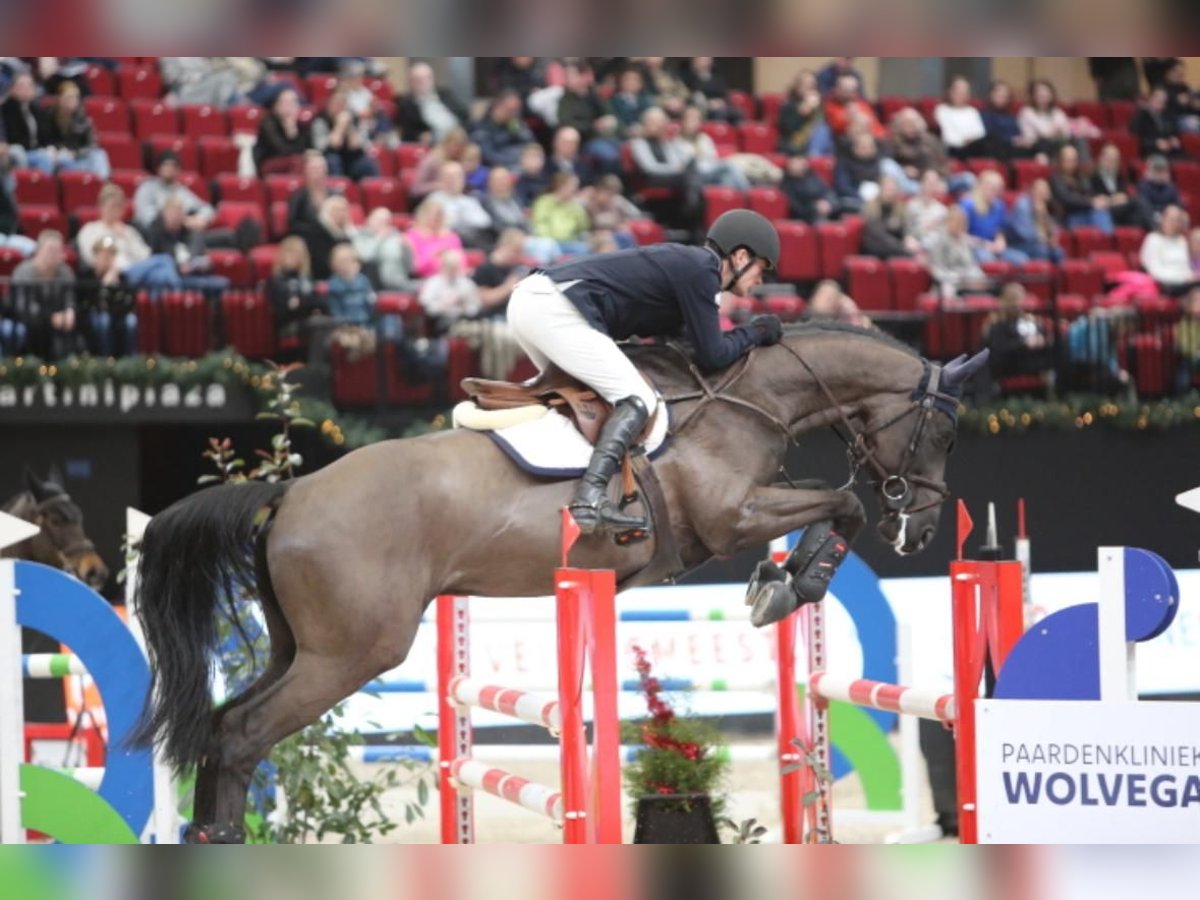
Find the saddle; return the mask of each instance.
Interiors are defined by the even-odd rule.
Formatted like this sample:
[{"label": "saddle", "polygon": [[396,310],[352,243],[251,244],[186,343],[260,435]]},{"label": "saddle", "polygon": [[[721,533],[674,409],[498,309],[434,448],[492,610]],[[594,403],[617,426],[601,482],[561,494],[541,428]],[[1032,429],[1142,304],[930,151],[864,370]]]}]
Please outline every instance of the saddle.
[{"label": "saddle", "polygon": [[464,378],[461,383],[462,388],[480,409],[487,411],[508,410],[533,406],[542,406],[567,417],[591,445],[595,445],[600,432],[612,411],[612,406],[587,386],[552,364],[537,377],[525,382],[517,383],[476,378]]}]

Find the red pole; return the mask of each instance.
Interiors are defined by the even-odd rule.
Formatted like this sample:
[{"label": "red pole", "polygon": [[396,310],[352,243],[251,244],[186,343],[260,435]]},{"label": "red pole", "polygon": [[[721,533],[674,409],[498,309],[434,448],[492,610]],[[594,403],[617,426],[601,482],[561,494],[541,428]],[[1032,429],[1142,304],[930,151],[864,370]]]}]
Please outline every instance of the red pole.
[{"label": "red pole", "polygon": [[561,751],[560,763],[564,821],[564,844],[587,844],[594,829],[588,819],[589,794],[587,780],[587,750],[582,709],[583,663],[585,641],[583,611],[581,607],[588,603],[591,592],[586,581],[586,574],[569,568],[556,571],[556,590],[558,637],[559,694],[562,718]]},{"label": "red pole", "polygon": [[437,599],[438,737],[438,750],[441,826],[441,843],[446,844],[475,843],[473,802],[469,792],[458,792],[451,777],[451,766],[456,759],[470,757],[472,748],[471,714],[449,700],[449,684],[455,677],[469,675],[469,610],[467,598],[440,595]]},{"label": "red pole", "polygon": [[956,709],[955,738],[957,795],[959,810],[960,843],[975,845],[978,841],[977,819],[975,702],[978,696],[985,651],[978,639],[980,633],[977,595],[982,587],[980,570],[993,564],[974,562],[955,562],[951,564],[954,641],[954,674]]},{"label": "red pole", "polygon": [[[801,738],[800,710],[795,671],[795,638],[798,616],[792,614],[776,625],[777,655],[777,737],[781,808],[785,844],[799,844],[803,842],[803,755],[795,742]],[[784,770],[797,765],[802,767],[784,775]]]},{"label": "red pole", "polygon": [[622,844],[620,736],[616,639],[615,574],[612,569],[589,572],[591,621],[589,649],[594,702],[592,767],[592,813],[595,824],[594,840],[602,844]]}]

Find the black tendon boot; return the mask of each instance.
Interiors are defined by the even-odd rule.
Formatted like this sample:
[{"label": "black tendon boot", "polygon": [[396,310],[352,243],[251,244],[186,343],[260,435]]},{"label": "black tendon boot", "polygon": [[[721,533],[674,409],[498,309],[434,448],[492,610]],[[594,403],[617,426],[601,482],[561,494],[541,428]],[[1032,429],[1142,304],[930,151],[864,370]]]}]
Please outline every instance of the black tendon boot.
[{"label": "black tendon boot", "polygon": [[780,621],[800,606],[822,600],[826,594],[831,580],[848,553],[847,540],[833,531],[830,521],[810,525],[781,568],[768,560],[759,564],[751,581],[745,602],[752,607],[751,621],[756,628]]},{"label": "black tendon boot", "polygon": [[646,519],[625,515],[609,499],[607,490],[609,482],[616,473],[631,444],[643,430],[649,415],[644,403],[635,395],[618,401],[598,437],[589,466],[580,481],[569,509],[582,533],[589,534],[599,531],[611,531],[615,532],[647,528]]}]

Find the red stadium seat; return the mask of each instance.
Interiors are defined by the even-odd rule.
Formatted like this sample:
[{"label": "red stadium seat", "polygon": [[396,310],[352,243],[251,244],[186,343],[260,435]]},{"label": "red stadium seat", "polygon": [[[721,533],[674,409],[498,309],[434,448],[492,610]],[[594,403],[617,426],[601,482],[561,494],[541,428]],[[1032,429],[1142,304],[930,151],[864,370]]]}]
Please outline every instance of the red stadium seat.
[{"label": "red stadium seat", "polygon": [[1127,255],[1116,251],[1093,251],[1087,256],[1090,263],[1102,272],[1107,279],[1118,273],[1128,269]]},{"label": "red stadium seat", "polygon": [[139,65],[135,66],[121,66],[117,71],[117,79],[119,95],[128,100],[137,98],[154,100],[160,98],[163,92],[162,80],[156,65]]},{"label": "red stadium seat", "polygon": [[1137,104],[1133,101],[1108,101],[1109,127],[1115,130],[1128,128],[1137,111]]},{"label": "red stadium seat", "polygon": [[5,247],[0,249],[0,278],[9,278],[18,265],[25,259],[25,254],[21,251],[14,249]]},{"label": "red stadium seat", "polygon": [[845,222],[828,222],[819,224],[816,228],[819,246],[821,277],[839,279],[843,277],[846,258],[859,253],[859,239],[860,233],[856,234],[854,226]]},{"label": "red stadium seat", "polygon": [[12,172],[15,179],[15,192],[16,198],[20,205],[32,204],[58,207],[58,183],[54,176],[46,174],[37,169],[16,169]]},{"label": "red stadium seat", "polygon": [[994,171],[999,173],[1004,178],[1006,189],[1010,184],[1011,180],[1009,170],[1007,165],[999,160],[993,159],[982,158],[967,160],[967,166],[968,170],[977,176],[986,171]]},{"label": "red stadium seat", "polygon": [[272,273],[278,252],[278,246],[274,244],[264,244],[252,248],[249,253],[249,261],[252,279],[256,284],[269,278]]},{"label": "red stadium seat", "polygon": [[338,81],[337,76],[321,73],[309,74],[305,79],[304,90],[310,103],[317,108],[323,107],[327,99],[337,87]]},{"label": "red stadium seat", "polygon": [[747,121],[739,124],[738,131],[742,152],[762,154],[771,153],[776,151],[778,144],[778,134],[774,123]]},{"label": "red stadium seat", "polygon": [[90,172],[75,172],[68,171],[59,173],[59,180],[63,210],[69,213],[80,207],[95,206],[100,191],[104,183],[103,179]]},{"label": "red stadium seat", "polygon": [[99,133],[108,132],[122,134],[130,134],[131,122],[129,109],[125,101],[117,97],[105,96],[85,97],[82,102],[85,111],[92,121],[95,131]]},{"label": "red stadium seat", "polygon": [[744,193],[731,188],[715,186],[711,186],[703,188],[703,193],[705,204],[705,228],[709,227],[722,214],[727,211],[744,207],[746,200]]},{"label": "red stadium seat", "polygon": [[777,124],[780,110],[786,100],[785,95],[778,93],[766,93],[759,96],[761,108],[761,119],[766,122],[773,124]]},{"label": "red stadium seat", "polygon": [[167,135],[176,136],[181,134],[181,122],[177,110],[160,101],[155,100],[135,99],[130,104],[133,117],[133,131],[135,136],[144,140],[156,135]]},{"label": "red stadium seat", "polygon": [[21,233],[35,240],[42,230],[51,229],[58,230],[66,236],[68,232],[67,221],[57,206],[31,205],[22,205],[18,213],[18,220]]},{"label": "red stadium seat", "polygon": [[225,277],[229,279],[233,287],[243,287],[250,284],[250,267],[247,260],[240,251],[233,249],[215,249],[208,250],[208,255],[212,262],[212,274]]},{"label": "red stadium seat", "polygon": [[1146,234],[1144,230],[1138,227],[1131,226],[1115,227],[1114,237],[1116,249],[1123,254],[1139,253]]},{"label": "red stadium seat", "polygon": [[784,281],[797,282],[811,281],[820,277],[820,263],[816,232],[812,227],[803,222],[786,220],[774,222],[780,235],[781,243],[781,256],[778,273],[780,279]]},{"label": "red stadium seat", "polygon": [[985,274],[995,283],[1001,283],[1010,280],[1015,270],[1015,266],[1011,263],[1001,260],[992,260],[994,261],[982,262],[981,267]]},{"label": "red stadium seat", "polygon": [[1069,259],[1060,264],[1060,269],[1062,280],[1062,293],[1080,295],[1089,300],[1099,294],[1104,293],[1104,280],[1102,271],[1088,260],[1074,259]]},{"label": "red stadium seat", "polygon": [[716,144],[736,144],[738,141],[738,134],[736,129],[728,123],[716,121],[708,121],[703,124],[702,129]]},{"label": "red stadium seat", "polygon": [[779,189],[772,187],[755,187],[748,192],[748,201],[751,209],[772,220],[788,218],[789,207],[786,195]]},{"label": "red stadium seat", "polygon": [[272,174],[265,177],[268,199],[271,203],[280,202],[287,202],[292,195],[303,185],[303,179],[300,175]]},{"label": "red stadium seat", "polygon": [[1017,277],[1025,287],[1028,295],[1037,299],[1037,307],[1041,308],[1050,300],[1058,278],[1057,268],[1054,263],[1044,260],[1030,260],[1021,266]]},{"label": "red stadium seat", "polygon": [[399,170],[411,169],[416,167],[428,152],[428,148],[421,143],[400,143],[395,149],[395,158]]},{"label": "red stadium seat", "polygon": [[207,203],[211,203],[210,181],[194,171],[182,171],[178,177],[179,182],[190,190],[199,198]]},{"label": "red stadium seat", "polygon": [[1177,160],[1172,163],[1173,176],[1179,190],[1183,194],[1200,195],[1200,161],[1190,160]]},{"label": "red stadium seat", "polygon": [[160,134],[150,138],[146,143],[149,153],[149,165],[156,170],[158,158],[165,152],[174,152],[179,158],[179,164],[182,171],[196,172],[200,170],[200,156],[195,143],[192,139],[176,135]]},{"label": "red stadium seat", "polygon": [[360,203],[360,196],[358,186],[353,180],[347,177],[339,176],[329,176],[328,181],[330,187],[335,191],[342,194],[352,205]]},{"label": "red stadium seat", "polygon": [[222,173],[237,173],[240,151],[236,144],[229,138],[211,136],[201,138],[199,142],[200,156],[200,171],[206,178],[213,178]]},{"label": "red stadium seat", "polygon": [[127,133],[109,133],[103,132],[98,135],[98,142],[107,154],[112,168],[133,169],[144,167],[142,144]]},{"label": "red stadium seat", "polygon": [[263,108],[256,105],[239,105],[228,108],[228,115],[231,133],[250,133],[257,134],[265,112]]},{"label": "red stadium seat", "polygon": [[665,233],[663,227],[658,223],[648,218],[641,218],[630,221],[628,226],[639,246],[660,243],[665,239]]},{"label": "red stadium seat", "polygon": [[87,66],[84,77],[93,95],[100,97],[110,97],[117,95],[117,85],[115,76],[109,68],[96,64]]},{"label": "red stadium seat", "polygon": [[139,185],[151,176],[143,170],[114,170],[111,174],[110,180],[122,188],[131,200]]},{"label": "red stadium seat", "polygon": [[925,266],[913,259],[897,258],[888,261],[887,265],[891,276],[892,295],[895,308],[900,311],[915,311],[918,307],[918,298],[931,289],[931,276]]},{"label": "red stadium seat", "polygon": [[1112,128],[1109,108],[1103,101],[1080,100],[1073,104],[1075,116],[1080,116],[1088,119],[1100,130]]},{"label": "red stadium seat", "polygon": [[269,358],[275,351],[275,326],[269,303],[260,290],[229,290],[222,296],[222,314],[225,342],[241,355],[251,358]]},{"label": "red stadium seat", "polygon": [[272,201],[269,206],[269,232],[272,238],[276,240],[280,239],[287,235],[289,231],[288,203],[284,201]]},{"label": "red stadium seat", "polygon": [[253,203],[262,209],[266,207],[267,195],[262,181],[256,177],[247,177],[226,173],[217,176],[215,180],[217,192],[221,201],[233,201]]},{"label": "red stadium seat", "polygon": [[207,104],[189,104],[181,107],[184,134],[190,138],[195,139],[205,136],[226,137],[230,132],[228,118],[223,110],[218,107]]},{"label": "red stadium seat", "polygon": [[252,202],[222,201],[217,204],[213,227],[220,227],[234,229],[247,217],[255,220],[265,227],[266,223],[264,210],[261,204]]},{"label": "red stadium seat", "polygon": [[744,119],[749,120],[753,120],[758,117],[757,104],[753,96],[745,92],[737,90],[732,90],[728,92],[728,100],[730,105],[740,111]]},{"label": "red stadium seat", "polygon": [[1098,228],[1092,227],[1077,227],[1072,229],[1074,244],[1074,257],[1085,258],[1096,252],[1108,251],[1113,248],[1113,236],[1105,233]]},{"label": "red stadium seat", "polygon": [[821,157],[809,157],[809,165],[813,172],[829,185],[833,186],[834,173],[836,161],[834,157]]},{"label": "red stadium seat", "polygon": [[1106,143],[1113,143],[1118,147],[1124,160],[1129,161],[1140,156],[1140,146],[1138,138],[1130,132],[1122,130],[1104,130],[1099,138],[1089,139],[1093,159],[1098,155],[1100,150]]},{"label": "red stadium seat", "polygon": [[1051,166],[1032,160],[1018,159],[1013,162],[1017,190],[1025,190],[1035,181],[1039,179],[1049,179],[1052,172]]},{"label": "red stadium seat", "polygon": [[1200,134],[1192,133],[1185,133],[1180,136],[1183,149],[1187,156],[1194,159],[1200,159]]},{"label": "red stadium seat", "polygon": [[398,180],[393,178],[375,177],[362,178],[360,185],[364,205],[369,211],[382,206],[394,212],[405,212],[408,208],[408,198],[406,193]]},{"label": "red stadium seat", "polygon": [[862,309],[869,311],[891,310],[893,306],[891,284],[886,266],[882,260],[874,257],[851,256],[846,259],[845,264],[847,276],[847,291]]}]

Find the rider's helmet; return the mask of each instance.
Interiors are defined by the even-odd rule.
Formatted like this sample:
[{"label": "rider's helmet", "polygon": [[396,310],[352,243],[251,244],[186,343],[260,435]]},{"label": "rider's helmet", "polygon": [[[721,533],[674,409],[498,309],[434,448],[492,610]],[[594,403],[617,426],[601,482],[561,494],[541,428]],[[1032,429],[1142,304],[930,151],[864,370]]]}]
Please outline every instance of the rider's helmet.
[{"label": "rider's helmet", "polygon": [[725,212],[714,221],[707,234],[707,241],[722,258],[727,258],[740,248],[746,248],[755,257],[767,261],[769,269],[777,269],[781,251],[780,238],[774,226],[761,214],[745,209],[736,209]]}]

